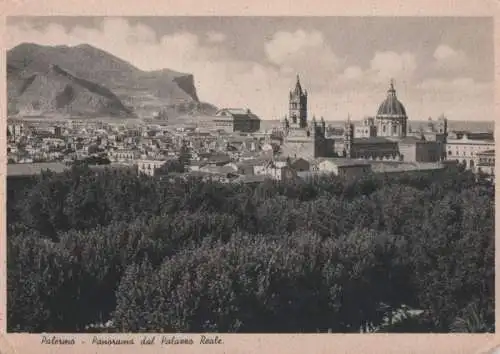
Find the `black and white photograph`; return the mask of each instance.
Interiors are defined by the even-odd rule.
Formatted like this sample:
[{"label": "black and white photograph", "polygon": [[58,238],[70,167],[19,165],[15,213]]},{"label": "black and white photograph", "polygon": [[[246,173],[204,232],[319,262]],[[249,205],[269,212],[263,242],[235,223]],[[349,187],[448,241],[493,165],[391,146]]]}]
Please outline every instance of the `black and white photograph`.
[{"label": "black and white photograph", "polygon": [[495,259],[494,17],[272,16],[151,16],[147,17],[13,16],[6,19],[7,156],[6,181],[7,331],[11,333],[163,333],[181,344],[186,333],[495,333]]}]

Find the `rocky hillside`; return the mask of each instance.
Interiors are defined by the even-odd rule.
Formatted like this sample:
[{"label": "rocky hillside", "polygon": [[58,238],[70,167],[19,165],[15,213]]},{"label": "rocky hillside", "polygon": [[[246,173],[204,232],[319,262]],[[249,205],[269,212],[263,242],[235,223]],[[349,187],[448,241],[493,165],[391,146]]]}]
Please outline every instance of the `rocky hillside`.
[{"label": "rocky hillside", "polygon": [[9,103],[10,113],[16,113],[20,115],[51,115],[55,113],[71,116],[103,116],[120,117],[133,116],[133,110],[124,106],[118,97],[107,88],[90,81],[80,78],[55,65],[51,65],[46,71],[34,73],[23,78],[15,69],[9,68],[8,81]]},{"label": "rocky hillside", "polygon": [[211,105],[199,102],[194,82],[193,75],[180,73],[167,69],[150,72],[140,70],[129,63],[104,51],[86,44],[72,47],[64,46],[49,47],[26,43],[13,48],[7,52],[7,66],[9,113],[21,115],[32,114],[42,115],[65,114],[76,116],[121,116],[148,115],[165,108],[171,115],[182,114],[186,106],[211,112],[216,108]]}]

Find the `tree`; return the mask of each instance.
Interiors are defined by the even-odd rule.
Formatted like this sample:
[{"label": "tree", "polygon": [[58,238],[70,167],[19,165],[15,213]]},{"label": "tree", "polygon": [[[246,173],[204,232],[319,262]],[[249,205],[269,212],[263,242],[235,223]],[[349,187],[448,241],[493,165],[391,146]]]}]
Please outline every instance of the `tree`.
[{"label": "tree", "polygon": [[451,332],[462,333],[494,333],[494,328],[493,323],[491,318],[487,319],[486,317],[492,317],[486,313],[485,309],[481,309],[474,303],[468,305],[454,321],[451,326]]},{"label": "tree", "polygon": [[[409,173],[397,175],[368,175],[358,179],[344,180],[332,175],[316,178],[302,183],[270,181],[257,185],[225,184],[194,179],[167,181],[125,171],[109,170],[95,171],[86,166],[75,166],[61,174],[45,172],[33,179],[8,180],[8,328],[17,331],[83,331],[87,326],[112,320],[116,330],[136,331],[323,332],[395,331],[476,332],[493,330],[494,319],[494,187],[490,184],[477,184],[474,176],[467,171],[449,170],[439,174]],[[407,311],[407,318],[396,322],[396,313]],[[419,317],[410,316],[409,308],[421,310]],[[174,168],[183,166],[173,161]]]},{"label": "tree", "polygon": [[183,163],[181,163],[180,159],[174,159],[172,160],[168,160],[159,168],[155,170],[155,175],[167,175],[171,173],[180,173],[184,172],[184,167]]}]

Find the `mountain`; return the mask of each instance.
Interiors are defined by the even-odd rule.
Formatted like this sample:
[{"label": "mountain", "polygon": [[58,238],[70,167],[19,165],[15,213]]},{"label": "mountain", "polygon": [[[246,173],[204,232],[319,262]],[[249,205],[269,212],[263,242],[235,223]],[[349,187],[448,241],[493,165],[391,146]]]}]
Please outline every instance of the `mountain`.
[{"label": "mountain", "polygon": [[71,47],[67,46],[45,46],[29,43],[22,43],[7,52],[7,79],[9,106],[9,113],[18,115],[33,114],[47,115],[60,114],[83,116],[121,116],[149,115],[162,109],[172,115],[184,114],[186,110],[215,111],[215,107],[209,104],[200,102],[195,88],[193,75],[181,73],[167,69],[149,72],[140,70],[129,63],[102,50],[86,44]]},{"label": "mountain", "polygon": [[133,111],[129,108],[125,107],[115,94],[105,87],[78,77],[55,65],[51,65],[47,71],[40,73],[35,73],[25,77],[19,76],[10,68],[8,83],[9,105],[12,110],[13,103],[18,114],[23,115],[59,113],[74,116],[109,116],[113,117],[120,116],[133,116]]}]

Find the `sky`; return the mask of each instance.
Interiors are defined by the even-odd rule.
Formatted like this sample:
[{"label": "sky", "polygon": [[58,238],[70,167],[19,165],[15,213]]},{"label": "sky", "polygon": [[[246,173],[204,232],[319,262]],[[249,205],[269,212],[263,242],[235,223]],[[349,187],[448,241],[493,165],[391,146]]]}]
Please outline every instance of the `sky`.
[{"label": "sky", "polygon": [[297,73],[309,96],[309,114],[331,120],[359,119],[375,115],[379,105],[385,99],[390,79],[394,79],[398,98],[405,105],[410,120],[423,120],[443,114],[450,120],[482,121],[494,119],[494,63],[493,18],[443,17],[206,17],[11,17],[7,19],[7,45],[9,49],[25,41],[45,45],[75,45],[86,43],[98,47],[127,61],[142,70],[154,70],[166,68],[193,74],[200,99],[220,107],[236,107],[249,108],[263,119],[281,119],[288,111],[288,93],[295,85]]}]

